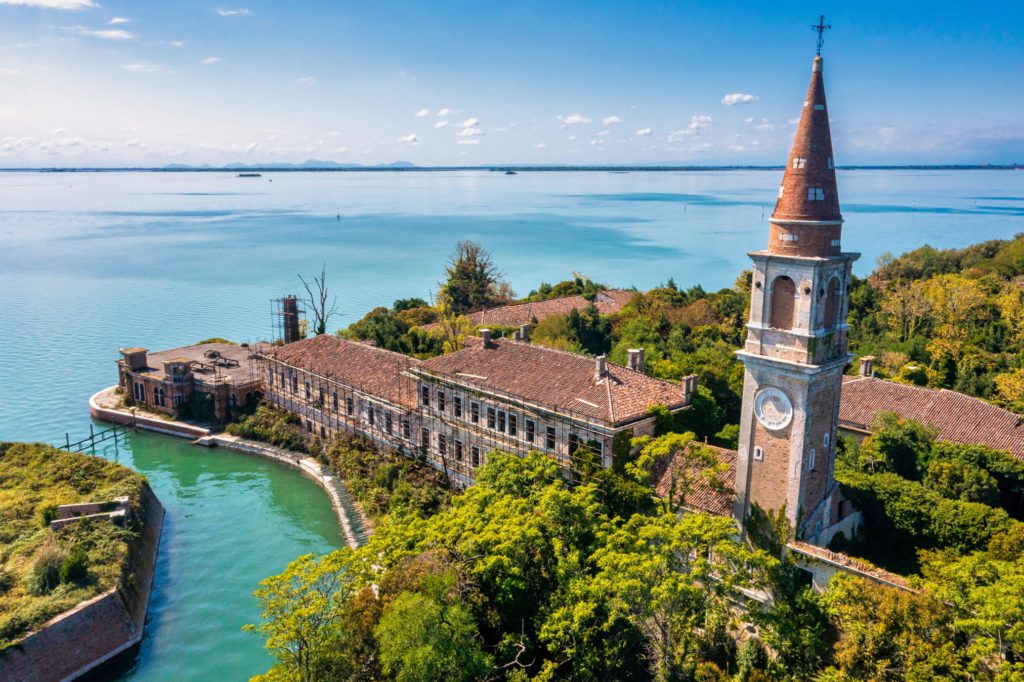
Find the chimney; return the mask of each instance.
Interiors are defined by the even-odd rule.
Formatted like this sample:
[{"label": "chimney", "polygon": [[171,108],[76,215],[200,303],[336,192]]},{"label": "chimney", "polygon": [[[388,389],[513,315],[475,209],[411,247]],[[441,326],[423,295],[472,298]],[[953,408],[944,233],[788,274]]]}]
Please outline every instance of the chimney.
[{"label": "chimney", "polygon": [[300,330],[298,306],[298,300],[293,294],[282,298],[282,305],[283,339],[286,344],[294,342],[299,340]]},{"label": "chimney", "polygon": [[529,342],[530,338],[530,333],[529,335],[530,328],[530,324],[524,324],[520,325],[519,334],[519,340],[525,342]]},{"label": "chimney", "polygon": [[643,373],[645,369],[645,352],[643,348],[638,349],[628,349],[628,367],[633,370]]},{"label": "chimney", "polygon": [[684,403],[689,405],[692,401],[692,398],[697,389],[697,382],[698,378],[697,375],[689,375],[681,378],[681,383]]},{"label": "chimney", "polygon": [[606,355],[600,355],[595,358],[595,381],[599,381],[607,375],[607,359]]},{"label": "chimney", "polygon": [[868,356],[864,356],[860,358],[860,364],[859,375],[863,377],[874,377],[873,365],[876,358],[870,355]]},{"label": "chimney", "polygon": [[492,348],[493,346],[491,338],[491,329],[480,329],[479,331],[482,342],[482,347],[486,349],[488,348]]}]

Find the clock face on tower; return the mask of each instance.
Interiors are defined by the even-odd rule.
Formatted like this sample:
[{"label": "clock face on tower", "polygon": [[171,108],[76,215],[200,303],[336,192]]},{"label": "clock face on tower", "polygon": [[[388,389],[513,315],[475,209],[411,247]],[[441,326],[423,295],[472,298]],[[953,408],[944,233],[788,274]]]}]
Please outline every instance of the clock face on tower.
[{"label": "clock face on tower", "polygon": [[766,428],[773,431],[781,430],[788,426],[792,420],[793,414],[793,408],[791,400],[782,390],[774,387],[768,387],[761,389],[754,397],[754,413],[759,422]]}]

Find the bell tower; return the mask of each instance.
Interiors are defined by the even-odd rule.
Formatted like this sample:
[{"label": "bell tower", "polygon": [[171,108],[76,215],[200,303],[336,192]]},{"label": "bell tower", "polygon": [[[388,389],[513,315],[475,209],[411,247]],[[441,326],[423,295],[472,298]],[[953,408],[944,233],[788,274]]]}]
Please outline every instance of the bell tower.
[{"label": "bell tower", "polygon": [[848,290],[852,264],[860,255],[841,251],[842,225],[823,76],[823,61],[819,53],[814,59],[809,89],[770,223],[768,248],[748,254],[753,262],[751,303],[745,347],[737,353],[746,367],[737,464],[735,516],[744,521],[755,504],[765,510],[785,510],[786,517],[797,538],[814,543],[827,540],[825,530],[837,520],[838,488],[833,476],[834,452],[843,369],[850,359],[847,349]]}]

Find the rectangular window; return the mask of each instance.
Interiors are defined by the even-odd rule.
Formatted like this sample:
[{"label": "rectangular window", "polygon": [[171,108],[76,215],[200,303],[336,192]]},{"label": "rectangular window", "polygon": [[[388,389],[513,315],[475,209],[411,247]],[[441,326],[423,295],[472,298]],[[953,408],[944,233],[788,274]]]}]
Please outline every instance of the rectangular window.
[{"label": "rectangular window", "polygon": [[754,452],[753,459],[756,461],[763,461],[764,456],[763,452],[763,448],[757,446],[754,448]]},{"label": "rectangular window", "polygon": [[506,413],[503,411],[497,411],[497,424],[496,429],[500,432],[505,432],[506,418]]},{"label": "rectangular window", "polygon": [[447,454],[447,437],[443,434],[438,434],[437,438],[438,452],[443,456]]},{"label": "rectangular window", "polygon": [[351,396],[347,396],[345,400],[346,400],[346,411],[348,415],[352,415],[355,411],[353,398]]},{"label": "rectangular window", "polygon": [[462,398],[456,395],[453,399],[454,416],[457,418],[461,418],[463,416],[462,403]]},{"label": "rectangular window", "polygon": [[269,387],[273,387],[274,385],[274,375],[273,371],[270,371],[268,375],[268,383]]},{"label": "rectangular window", "polygon": [[830,433],[825,432],[823,436],[823,446],[827,448],[829,446],[830,442]]},{"label": "rectangular window", "polygon": [[410,424],[408,418],[401,418],[400,423],[401,424],[402,436],[404,439],[409,440],[411,436],[410,435]]},{"label": "rectangular window", "polygon": [[793,159],[792,166],[795,169],[801,169],[805,168],[806,162],[806,158],[797,157]]},{"label": "rectangular window", "polygon": [[568,453],[570,456],[574,455],[579,448],[579,439],[578,435],[574,433],[570,433],[568,440]]},{"label": "rectangular window", "polygon": [[444,392],[439,390],[437,393],[437,407],[440,412],[444,412],[446,408],[446,401]]},{"label": "rectangular window", "polygon": [[478,424],[480,420],[480,407],[479,403],[471,402],[470,419],[473,424]]},{"label": "rectangular window", "polygon": [[[164,406],[165,402],[165,389],[160,386],[154,386],[154,402],[160,406]],[[230,395],[234,398],[234,393]]]},{"label": "rectangular window", "polygon": [[456,461],[461,462],[463,458],[463,444],[461,440],[454,440],[454,457]]},{"label": "rectangular window", "polygon": [[339,404],[338,395],[336,391],[332,393],[332,408],[336,413],[339,409]]},{"label": "rectangular window", "polygon": [[530,443],[534,442],[535,436],[536,426],[534,421],[527,419],[525,422],[525,440]]},{"label": "rectangular window", "polygon": [[430,390],[428,386],[421,386],[421,405],[429,407],[430,405]]},{"label": "rectangular window", "polygon": [[303,384],[305,389],[304,394],[306,400],[311,400],[311,385],[308,381]]},{"label": "rectangular window", "polygon": [[815,104],[814,106],[814,110],[818,111],[822,111],[826,108],[824,104]]},{"label": "rectangular window", "polygon": [[[234,392],[229,395],[229,405],[232,407],[237,407],[237,396]],[[163,405],[163,389],[159,389],[161,394],[160,398],[160,402],[159,404]]]},{"label": "rectangular window", "polygon": [[782,186],[779,187],[778,196],[780,198],[782,198],[784,194],[784,187]]},{"label": "rectangular window", "polygon": [[422,428],[421,431],[420,447],[421,453],[425,456],[428,452],[430,441],[430,431],[426,428]]},{"label": "rectangular window", "polygon": [[823,188],[817,187],[808,187],[808,200],[817,201],[823,201],[825,197]]},{"label": "rectangular window", "polygon": [[297,394],[298,392],[298,378],[296,374],[291,377],[291,392]]},{"label": "rectangular window", "polygon": [[471,463],[473,467],[478,467],[480,463],[480,448],[477,446],[471,446]]},{"label": "rectangular window", "polygon": [[487,427],[491,429],[496,429],[496,412],[494,408],[488,406],[487,411]]},{"label": "rectangular window", "polygon": [[545,444],[547,449],[554,450],[556,446],[556,429],[552,426],[548,426],[546,430],[546,439]]},{"label": "rectangular window", "polygon": [[513,437],[517,436],[518,432],[518,421],[517,416],[513,414],[508,414],[508,434]]},{"label": "rectangular window", "polygon": [[173,405],[178,406],[184,404],[184,396],[180,394],[175,394],[173,397]]},{"label": "rectangular window", "polygon": [[320,424],[320,435],[322,438],[326,438],[326,430],[324,426]]},{"label": "rectangular window", "polygon": [[318,405],[322,407],[324,404],[325,398],[325,394],[323,389],[319,389],[318,394]]},{"label": "rectangular window", "polygon": [[828,165],[828,169],[830,169],[834,170],[835,168],[834,161],[833,157],[828,157],[827,161]]},{"label": "rectangular window", "polygon": [[308,420],[306,422],[306,429],[308,433],[312,433],[313,431],[313,425],[312,421]]},{"label": "rectangular window", "polygon": [[393,427],[393,418],[391,413],[388,411],[385,415],[385,429],[386,433],[391,434]]},{"label": "rectangular window", "polygon": [[371,405],[368,410],[368,420],[371,427],[375,425],[375,408]]},{"label": "rectangular window", "polygon": [[137,401],[141,402],[145,402],[145,385],[139,382],[135,382],[133,385],[133,398]]},{"label": "rectangular window", "polygon": [[809,452],[808,465],[809,470],[814,472],[815,468],[815,457],[816,453],[814,448],[811,448]]}]

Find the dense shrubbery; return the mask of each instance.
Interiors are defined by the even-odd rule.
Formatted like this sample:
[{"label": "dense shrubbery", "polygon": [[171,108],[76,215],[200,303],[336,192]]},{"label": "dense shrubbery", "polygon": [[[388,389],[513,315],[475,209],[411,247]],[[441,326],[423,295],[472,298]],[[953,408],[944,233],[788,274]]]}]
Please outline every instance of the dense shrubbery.
[{"label": "dense shrubbery", "polygon": [[450,498],[450,491],[443,475],[430,466],[399,454],[381,453],[375,451],[370,443],[357,439],[338,439],[330,444],[326,452],[327,461],[344,479],[349,490],[359,503],[364,512],[377,519],[389,513],[410,514],[421,516],[431,515],[446,506]]},{"label": "dense shrubbery", "polygon": [[278,409],[267,403],[258,405],[254,413],[228,425],[226,429],[231,435],[265,442],[278,447],[304,453],[319,453],[321,448],[318,439],[307,439],[299,417],[291,413]]},{"label": "dense shrubbery", "polygon": [[0,443],[0,651],[35,626],[122,581],[122,569],[132,531],[105,521],[81,521],[54,532],[48,526],[58,505],[92,501],[106,501],[126,494],[137,510],[143,478],[129,469],[96,457],[67,452],[43,445]]}]

